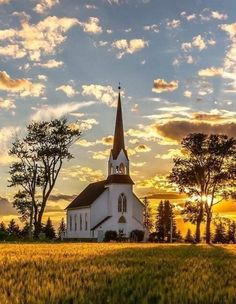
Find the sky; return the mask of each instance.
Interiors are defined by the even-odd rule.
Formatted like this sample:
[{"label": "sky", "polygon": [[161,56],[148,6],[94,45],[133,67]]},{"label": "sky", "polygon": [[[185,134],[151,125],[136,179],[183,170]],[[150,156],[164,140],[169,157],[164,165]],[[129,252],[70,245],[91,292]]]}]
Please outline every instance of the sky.
[{"label": "sky", "polygon": [[[83,131],[83,137],[71,148],[75,159],[65,163],[53,192],[45,215],[57,221],[65,215],[64,209],[68,204],[88,183],[104,179],[107,173],[107,162],[112,142],[116,108],[118,83],[121,82],[126,145],[131,163],[131,175],[136,184],[135,191],[141,198],[147,195],[151,200],[154,209],[161,199],[170,199],[177,203],[184,202],[184,197],[177,194],[176,189],[169,185],[166,178],[173,165],[173,157],[180,154],[180,140],[190,132],[223,133],[236,137],[236,0],[183,0],[179,1],[167,0],[101,0],[97,1],[67,0],[0,0],[0,220],[7,221],[18,214],[10,205],[15,189],[8,188],[9,168],[12,160],[7,153],[15,136],[24,136],[26,125],[33,121],[46,120],[66,116],[71,121],[77,121]],[[226,202],[215,211],[223,216],[236,217],[236,206],[234,202]]]}]

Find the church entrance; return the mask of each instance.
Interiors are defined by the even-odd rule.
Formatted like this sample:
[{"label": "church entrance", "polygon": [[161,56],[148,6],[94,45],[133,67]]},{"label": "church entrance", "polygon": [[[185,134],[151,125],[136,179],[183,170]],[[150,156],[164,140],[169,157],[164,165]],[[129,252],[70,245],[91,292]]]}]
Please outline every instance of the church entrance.
[{"label": "church entrance", "polygon": [[97,239],[98,242],[103,242],[104,236],[103,230],[98,230],[98,234]]},{"label": "church entrance", "polygon": [[123,215],[119,218],[118,223],[119,234],[123,234],[121,235],[126,236],[127,230],[127,225],[125,217]]}]

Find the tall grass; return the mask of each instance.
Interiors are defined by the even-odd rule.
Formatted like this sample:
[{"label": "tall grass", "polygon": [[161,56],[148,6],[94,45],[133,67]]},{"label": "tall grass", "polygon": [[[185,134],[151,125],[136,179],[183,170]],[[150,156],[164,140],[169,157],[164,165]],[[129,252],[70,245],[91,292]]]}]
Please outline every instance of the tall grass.
[{"label": "tall grass", "polygon": [[232,246],[219,247],[213,246],[175,245],[135,244],[75,244],[0,244],[0,304],[69,303],[77,304],[90,303],[94,304],[112,303],[116,304],[129,303],[171,303],[175,304],[208,303],[230,304],[236,303],[236,247]]}]

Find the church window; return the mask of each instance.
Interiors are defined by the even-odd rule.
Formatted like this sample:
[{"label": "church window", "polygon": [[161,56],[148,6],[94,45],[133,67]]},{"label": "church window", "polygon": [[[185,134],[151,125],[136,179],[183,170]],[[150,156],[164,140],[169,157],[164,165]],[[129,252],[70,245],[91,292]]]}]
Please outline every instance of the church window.
[{"label": "church window", "polygon": [[123,192],[119,197],[118,200],[118,212],[123,212],[121,213],[126,212],[127,212],[127,200],[125,195],[124,194]]},{"label": "church window", "polygon": [[86,232],[88,228],[87,216],[87,213],[85,213],[85,228]]},{"label": "church window", "polygon": [[82,230],[82,214],[80,214],[80,230]]},{"label": "church window", "polygon": [[70,215],[70,231],[72,231],[72,215]]},{"label": "church window", "polygon": [[77,231],[77,215],[74,215],[74,223],[75,231]]},{"label": "church window", "polygon": [[119,169],[119,173],[122,174],[126,174],[126,170],[124,165],[125,164],[121,163]]},{"label": "church window", "polygon": [[119,218],[118,223],[124,224],[125,222],[126,224],[126,220],[124,216],[123,215]]}]

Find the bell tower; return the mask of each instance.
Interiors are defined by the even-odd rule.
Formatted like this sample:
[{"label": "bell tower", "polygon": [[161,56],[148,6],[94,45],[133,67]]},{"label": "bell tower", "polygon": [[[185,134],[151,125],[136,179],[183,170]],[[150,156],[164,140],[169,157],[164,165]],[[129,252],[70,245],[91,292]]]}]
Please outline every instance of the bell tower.
[{"label": "bell tower", "polygon": [[108,176],[111,175],[129,175],[129,161],[126,149],[125,148],[124,136],[123,123],[122,113],[121,98],[121,87],[119,83],[118,92],[118,99],[117,106],[116,119],[114,137],[113,143],[113,147],[111,151],[108,163]]}]

